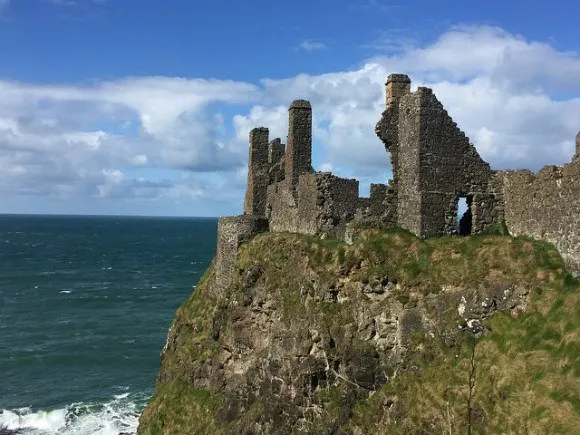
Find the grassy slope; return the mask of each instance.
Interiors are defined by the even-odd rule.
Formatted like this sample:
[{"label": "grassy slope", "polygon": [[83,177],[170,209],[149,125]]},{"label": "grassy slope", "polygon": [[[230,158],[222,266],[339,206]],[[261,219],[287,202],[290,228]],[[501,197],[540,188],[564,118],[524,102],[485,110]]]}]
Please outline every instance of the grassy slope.
[{"label": "grassy slope", "polygon": [[[467,398],[472,377],[470,424],[474,434],[486,429],[491,433],[573,433],[580,425],[580,285],[565,272],[561,258],[551,245],[527,239],[498,236],[479,236],[464,238],[436,238],[420,240],[402,231],[364,231],[355,244],[348,246],[342,243],[289,234],[264,234],[243,246],[240,252],[239,267],[247,270],[252,263],[260,262],[278,266],[267,269],[265,280],[275,286],[286,286],[289,280],[300,278],[300,267],[287,267],[304,257],[318,275],[334,282],[347,271],[350,280],[365,282],[374,277],[387,276],[398,281],[405,291],[396,296],[402,303],[440,292],[443,286],[474,288],[480,285],[491,287],[522,283],[533,289],[530,307],[525,314],[514,317],[507,313],[494,316],[487,324],[488,330],[483,338],[475,339],[466,336],[454,346],[448,348],[438,336],[432,338],[417,334],[413,339],[414,357],[408,371],[402,371],[367,400],[359,402],[343,429],[359,433],[465,433],[468,428]],[[194,293],[178,311],[172,328],[167,356],[163,360],[155,396],[141,418],[140,433],[233,433],[248,426],[256,414],[260,414],[260,402],[241,419],[225,427],[219,425],[219,413],[226,399],[206,390],[192,388],[188,383],[191,361],[200,361],[213,352],[211,338],[215,304],[206,291],[214,279],[210,268]],[[298,296],[285,291],[283,322],[301,314]],[[331,323],[334,315],[340,317],[341,303],[327,313]],[[450,307],[449,322],[456,322],[456,307]]]}]

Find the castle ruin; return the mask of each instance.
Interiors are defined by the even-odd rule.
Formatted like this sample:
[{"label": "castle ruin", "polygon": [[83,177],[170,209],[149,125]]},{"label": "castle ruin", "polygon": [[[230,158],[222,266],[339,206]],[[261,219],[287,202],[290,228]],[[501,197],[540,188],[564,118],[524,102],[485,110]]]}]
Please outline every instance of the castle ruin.
[{"label": "castle ruin", "polygon": [[[317,172],[312,167],[312,107],[308,101],[296,100],[290,105],[287,144],[276,138],[270,141],[268,129],[263,127],[252,129],[250,136],[247,189],[243,216],[220,218],[218,229],[218,249],[216,257],[216,271],[225,286],[230,281],[238,245],[262,231],[291,232],[350,240],[358,227],[369,226],[381,228],[400,227],[422,237],[456,234],[458,226],[462,234],[476,234],[503,221],[512,235],[527,235],[553,243],[558,248],[571,272],[580,276],[580,132],[576,137],[576,153],[571,162],[563,166],[546,166],[536,174],[528,170],[493,171],[487,162],[482,160],[474,146],[449,115],[431,89],[422,87],[411,93],[411,79],[405,74],[391,74],[386,81],[386,108],[376,126],[376,133],[391,156],[393,177],[388,184],[370,184],[370,197],[359,197],[359,180],[341,178],[326,172]],[[468,209],[462,221],[458,223],[458,200],[465,197]]]}]

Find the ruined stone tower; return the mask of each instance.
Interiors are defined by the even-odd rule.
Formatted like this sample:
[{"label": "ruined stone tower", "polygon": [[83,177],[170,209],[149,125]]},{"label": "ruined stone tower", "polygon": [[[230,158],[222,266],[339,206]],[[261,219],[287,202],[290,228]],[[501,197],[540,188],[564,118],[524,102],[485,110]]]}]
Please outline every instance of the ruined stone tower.
[{"label": "ruined stone tower", "polygon": [[312,109],[310,103],[305,100],[294,100],[289,109],[289,117],[287,147],[285,155],[285,177],[288,183],[295,188],[297,184],[300,174],[312,172]]},{"label": "ruined stone tower", "polygon": [[267,187],[269,180],[268,169],[269,171],[269,146],[268,142],[269,136],[269,129],[261,127],[252,129],[249,136],[249,152],[248,167],[247,186],[244,204],[244,214],[248,215],[265,216],[266,206],[265,200]]},{"label": "ruined stone tower", "polygon": [[398,157],[399,147],[399,130],[398,126],[399,114],[399,105],[402,98],[410,93],[411,80],[406,74],[392,74],[388,76],[386,83],[386,109],[376,127],[376,133],[383,142],[385,146],[386,151],[391,154],[393,181],[393,185],[397,184],[399,177]]}]

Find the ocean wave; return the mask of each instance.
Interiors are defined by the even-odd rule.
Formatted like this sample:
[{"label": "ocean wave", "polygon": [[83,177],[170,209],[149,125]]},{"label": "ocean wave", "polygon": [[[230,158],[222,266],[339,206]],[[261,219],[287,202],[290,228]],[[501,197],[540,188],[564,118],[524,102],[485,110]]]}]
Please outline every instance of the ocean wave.
[{"label": "ocean wave", "polygon": [[20,435],[106,435],[135,434],[140,414],[144,404],[144,398],[140,400],[129,393],[115,395],[113,400],[100,404],[74,403],[63,408],[48,411],[23,408],[9,410],[3,409],[0,413],[0,428],[5,428],[9,430],[17,430]]}]

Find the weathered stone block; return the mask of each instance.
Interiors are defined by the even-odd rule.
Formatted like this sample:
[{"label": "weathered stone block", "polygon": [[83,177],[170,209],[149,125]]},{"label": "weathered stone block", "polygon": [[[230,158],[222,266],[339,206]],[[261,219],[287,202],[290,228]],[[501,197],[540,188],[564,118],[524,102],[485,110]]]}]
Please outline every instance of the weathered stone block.
[{"label": "weathered stone block", "polygon": [[263,232],[268,231],[268,220],[264,217],[249,215],[240,215],[242,216],[222,217],[218,220],[218,226],[217,249],[215,261],[215,279],[216,281],[214,297],[218,298],[231,282],[233,276],[238,247],[244,242],[249,240],[258,234]]}]

